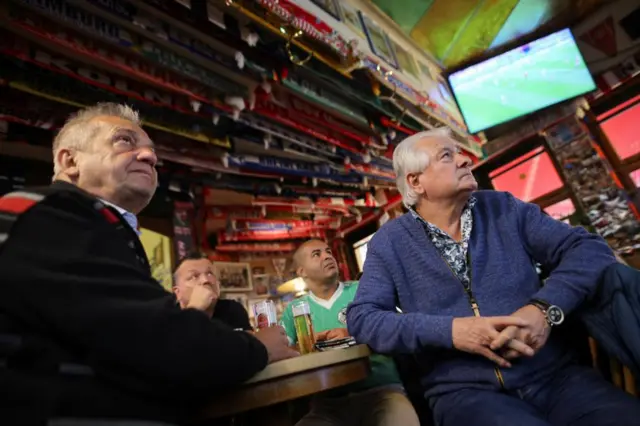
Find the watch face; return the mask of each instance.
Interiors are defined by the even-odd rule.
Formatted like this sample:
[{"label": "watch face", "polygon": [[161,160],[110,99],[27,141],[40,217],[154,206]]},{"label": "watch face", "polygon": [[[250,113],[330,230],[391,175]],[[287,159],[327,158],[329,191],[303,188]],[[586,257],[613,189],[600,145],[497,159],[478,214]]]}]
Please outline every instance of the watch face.
[{"label": "watch face", "polygon": [[559,307],[551,305],[547,310],[547,317],[550,323],[554,325],[559,325],[563,322],[564,318],[564,313]]}]

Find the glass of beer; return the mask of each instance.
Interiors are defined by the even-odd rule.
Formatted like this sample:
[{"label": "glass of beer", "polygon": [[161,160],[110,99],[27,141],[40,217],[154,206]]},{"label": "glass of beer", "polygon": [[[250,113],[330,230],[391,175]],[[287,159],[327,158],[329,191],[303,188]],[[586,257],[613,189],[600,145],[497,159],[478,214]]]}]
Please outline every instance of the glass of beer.
[{"label": "glass of beer", "polygon": [[310,311],[310,307],[308,301],[303,300],[292,301],[292,310],[299,351],[301,355],[314,352],[315,348],[315,340],[313,328]]}]

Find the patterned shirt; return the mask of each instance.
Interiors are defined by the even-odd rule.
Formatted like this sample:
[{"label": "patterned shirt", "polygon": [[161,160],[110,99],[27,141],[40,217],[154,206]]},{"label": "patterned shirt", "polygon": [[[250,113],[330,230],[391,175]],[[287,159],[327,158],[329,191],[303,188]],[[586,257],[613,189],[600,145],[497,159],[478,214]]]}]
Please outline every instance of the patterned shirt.
[{"label": "patterned shirt", "polygon": [[470,197],[463,211],[461,218],[461,228],[462,240],[458,243],[445,232],[436,226],[423,219],[414,209],[410,209],[411,214],[422,224],[428,236],[440,254],[447,263],[457,277],[467,289],[469,288],[471,279],[470,272],[470,266],[468,263],[468,247],[473,225],[473,216],[471,211],[477,200],[473,197]]}]

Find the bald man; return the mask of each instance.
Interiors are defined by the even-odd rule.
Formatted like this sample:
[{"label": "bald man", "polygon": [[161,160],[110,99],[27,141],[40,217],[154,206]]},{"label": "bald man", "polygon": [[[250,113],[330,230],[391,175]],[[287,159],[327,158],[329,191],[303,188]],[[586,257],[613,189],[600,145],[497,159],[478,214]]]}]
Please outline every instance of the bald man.
[{"label": "bald man", "polygon": [[[349,425],[358,424],[374,426],[418,426],[419,422],[413,406],[405,395],[404,390],[393,360],[381,355],[371,355],[372,372],[368,378],[360,382],[315,397],[309,414],[300,421],[296,426],[339,425]],[[330,340],[344,338],[349,336],[346,326],[346,307],[353,300],[358,286],[358,282],[340,282],[338,265],[329,247],[324,241],[311,240],[302,244],[293,255],[297,273],[306,283],[308,294],[301,297],[309,303],[314,330],[317,334],[317,340]],[[297,338],[293,321],[292,307],[290,303],[285,310],[282,321],[290,341],[295,343]]]}]

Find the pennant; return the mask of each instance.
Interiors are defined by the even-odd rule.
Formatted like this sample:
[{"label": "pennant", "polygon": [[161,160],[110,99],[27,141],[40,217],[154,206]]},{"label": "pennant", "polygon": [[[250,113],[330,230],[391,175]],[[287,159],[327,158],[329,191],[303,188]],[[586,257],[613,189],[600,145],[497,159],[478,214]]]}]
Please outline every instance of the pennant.
[{"label": "pennant", "polygon": [[608,17],[586,32],[579,37],[580,40],[610,57],[615,57],[618,53],[615,28],[612,15]]}]

